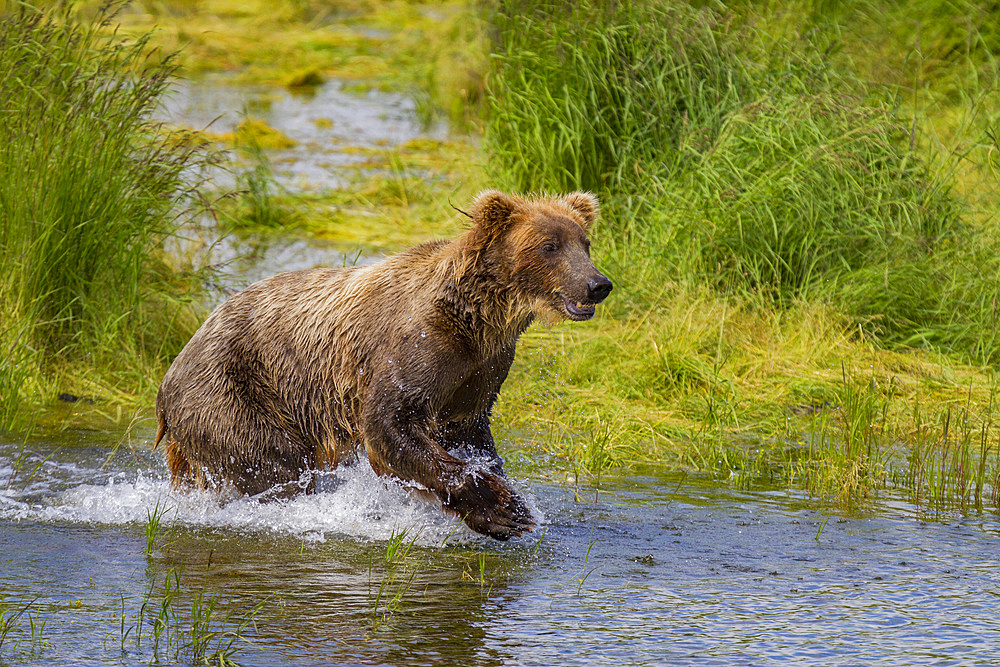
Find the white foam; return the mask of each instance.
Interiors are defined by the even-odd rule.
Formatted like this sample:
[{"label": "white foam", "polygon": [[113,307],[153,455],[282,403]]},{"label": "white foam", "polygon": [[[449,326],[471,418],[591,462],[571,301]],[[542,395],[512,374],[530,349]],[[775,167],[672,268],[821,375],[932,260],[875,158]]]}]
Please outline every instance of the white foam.
[{"label": "white foam", "polygon": [[[145,524],[152,513],[161,513],[161,524],[213,528],[245,533],[269,533],[322,542],[337,535],[381,542],[404,529],[416,537],[416,544],[429,547],[490,540],[469,530],[459,519],[443,511],[439,503],[424,500],[391,479],[378,477],[362,458],[357,464],[319,475],[316,493],[265,502],[249,497],[223,498],[212,492],[174,490],[161,470],[145,470],[129,473],[111,473],[101,469],[83,469],[71,463],[62,472],[60,483],[43,473],[21,491],[0,490],[0,520],[23,520],[113,525]],[[539,524],[545,521],[531,494],[526,494],[529,507]],[[43,467],[67,465],[48,461]],[[0,461],[0,480],[4,472],[4,461]],[[81,482],[85,479],[101,480],[97,483]],[[72,478],[68,489],[66,476]]]},{"label": "white foam", "polygon": [[[30,452],[24,457],[18,445],[0,441],[0,520],[83,523],[101,525],[147,524],[150,514],[161,513],[161,524],[219,529],[242,533],[266,533],[291,536],[309,541],[323,541],[337,536],[382,541],[403,530],[417,537],[416,544],[427,546],[490,540],[469,530],[458,518],[442,510],[440,503],[415,495],[395,481],[377,476],[363,456],[354,464],[318,474],[315,487],[318,492],[265,502],[247,497],[223,497],[216,493],[196,491],[183,492],[172,489],[162,458],[142,451],[122,454],[110,460],[105,446],[58,447],[48,452]],[[532,494],[521,488],[530,510],[540,525],[545,519]],[[491,461],[463,456],[472,469],[487,469]]]},{"label": "white foam", "polygon": [[178,492],[165,480],[138,473],[131,481],[112,477],[106,484],[81,484],[46,497],[25,502],[7,493],[0,493],[0,518],[13,520],[58,521],[118,525],[147,522],[150,512],[162,512],[161,523],[229,529],[239,532],[267,532],[318,541],[339,535],[382,541],[404,529],[419,537],[416,543],[428,546],[440,545],[451,536],[450,542],[480,540],[457,519],[444,513],[439,505],[416,498],[396,482],[378,477],[367,465],[354,465],[329,474],[317,493],[300,495],[291,499],[262,502],[256,499],[243,497],[227,501],[210,492]]}]

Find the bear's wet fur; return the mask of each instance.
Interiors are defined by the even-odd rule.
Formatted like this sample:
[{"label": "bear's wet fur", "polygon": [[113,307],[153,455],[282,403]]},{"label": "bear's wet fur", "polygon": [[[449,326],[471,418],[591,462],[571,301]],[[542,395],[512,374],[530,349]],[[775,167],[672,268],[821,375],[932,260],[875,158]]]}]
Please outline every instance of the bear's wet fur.
[{"label": "bear's wet fur", "polygon": [[491,410],[512,363],[518,338],[533,320],[589,319],[612,286],[591,262],[586,231],[600,214],[597,199],[589,193],[527,198],[487,190],[469,208],[470,228],[454,241],[429,242],[369,266],[286,272],[255,283],[217,307],[175,360],[162,381],[157,397],[158,441],[165,439],[167,460],[175,486],[231,488],[248,495],[308,489],[309,471],[334,468],[363,448],[374,471],[436,495],[446,509],[459,513],[473,530],[503,540],[530,530],[535,523],[525,503],[506,480],[490,429]]}]

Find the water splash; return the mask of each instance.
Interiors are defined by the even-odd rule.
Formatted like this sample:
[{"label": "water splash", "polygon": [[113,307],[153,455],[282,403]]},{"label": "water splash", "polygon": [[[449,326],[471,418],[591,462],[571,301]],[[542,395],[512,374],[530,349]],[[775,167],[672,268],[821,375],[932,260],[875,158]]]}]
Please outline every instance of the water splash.
[{"label": "water splash", "polygon": [[[34,475],[25,484],[0,491],[0,520],[79,523],[103,525],[145,524],[151,513],[162,512],[161,522],[181,526],[221,529],[241,533],[270,533],[320,542],[336,536],[381,541],[404,529],[419,536],[416,543],[425,546],[488,541],[467,528],[459,519],[443,511],[438,503],[426,501],[393,480],[377,476],[364,459],[332,472],[318,473],[316,492],[286,499],[263,502],[258,498],[225,496],[212,492],[173,490],[160,458],[148,455],[109,472],[97,457],[99,450],[57,448],[55,454],[76,460],[36,454],[21,467],[34,470]],[[15,459],[0,450],[0,481],[10,477],[16,465]],[[528,497],[537,518],[541,514]]]}]

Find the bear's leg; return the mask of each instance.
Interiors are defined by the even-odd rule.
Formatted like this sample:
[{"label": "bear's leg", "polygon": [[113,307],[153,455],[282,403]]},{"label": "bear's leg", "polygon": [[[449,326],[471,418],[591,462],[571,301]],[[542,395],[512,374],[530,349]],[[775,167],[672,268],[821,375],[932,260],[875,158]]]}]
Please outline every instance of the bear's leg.
[{"label": "bear's leg", "polygon": [[474,463],[485,465],[490,472],[499,475],[504,475],[503,468],[504,461],[497,451],[490,429],[488,413],[464,420],[447,423],[441,430],[442,445],[451,453],[468,456],[474,459]]},{"label": "bear's leg", "polygon": [[188,432],[183,421],[173,422],[166,434],[166,460],[171,473],[171,481],[175,488],[193,487],[200,489],[231,486],[244,495],[256,495],[270,490],[268,497],[288,497],[314,490],[313,478],[302,475],[315,467],[315,452],[306,439],[291,428],[278,428],[269,419],[245,413],[243,418],[210,434],[211,440],[196,439]]},{"label": "bear's leg", "polygon": [[470,465],[454,456],[430,436],[427,425],[432,421],[426,410],[414,405],[394,405],[384,403],[366,410],[363,420],[366,450],[373,469],[380,475],[390,475],[409,481],[414,481],[434,492],[446,508],[457,512],[472,529],[499,540],[505,540],[531,530],[535,524],[524,501],[502,476]]},{"label": "bear's leg", "polygon": [[265,422],[259,422],[244,431],[238,446],[231,448],[232,453],[221,472],[242,494],[253,495],[268,492],[266,498],[286,498],[314,490],[313,476],[304,475],[307,471],[315,469],[315,451],[304,438],[293,429],[276,427]]}]

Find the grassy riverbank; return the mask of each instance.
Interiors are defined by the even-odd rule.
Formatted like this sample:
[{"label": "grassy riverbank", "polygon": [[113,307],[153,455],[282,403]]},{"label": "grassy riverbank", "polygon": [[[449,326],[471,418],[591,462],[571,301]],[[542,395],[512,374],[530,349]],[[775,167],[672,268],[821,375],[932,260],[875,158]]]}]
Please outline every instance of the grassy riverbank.
[{"label": "grassy riverbank", "polygon": [[[195,4],[134,3],[121,17],[123,32],[139,35],[156,26],[152,43],[178,49],[185,76],[225,75],[225,82],[286,86],[299,93],[328,80],[343,80],[354,90],[392,90],[413,96],[424,119],[449,118],[460,135],[453,141],[415,141],[392,149],[341,147],[365,156],[344,189],[311,194],[271,192],[259,181],[241,180],[242,194],[220,204],[222,218],[247,229],[266,221],[270,229],[325,238],[368,252],[389,252],[461,230],[462,218],[452,209],[489,185],[524,190],[592,189],[605,204],[594,244],[596,260],[617,288],[594,322],[533,329],[526,335],[497,409],[496,423],[509,445],[552,454],[546,466],[591,481],[611,466],[655,463],[707,471],[739,480],[770,479],[855,501],[896,483],[921,498],[971,505],[996,502],[995,368],[1000,359],[997,229],[997,33],[980,3],[927,1],[908,8],[859,0],[832,8],[809,2],[696,7],[662,2],[574,4],[501,0],[480,7],[459,2],[250,5],[212,1]],[[111,349],[122,336],[145,372],[106,376],[103,406],[152,404],[155,380],[190,328],[191,312],[161,307],[190,293],[191,283],[147,268],[145,275],[159,276],[170,289],[142,290],[117,312],[96,349]],[[52,399],[58,376],[73,385],[112,358],[21,346],[34,362],[8,365],[42,398]],[[184,324],[154,335],[133,320],[145,308],[156,314],[184,312]],[[159,258],[156,246],[143,241],[140,256]],[[64,331],[84,331],[71,319]],[[25,409],[8,401],[8,415]]]},{"label": "grassy riverbank", "polygon": [[176,70],[169,58],[150,63],[148,36],[130,40],[109,34],[114,12],[98,12],[92,20],[77,22],[67,10],[39,11],[26,6],[5,8],[0,29],[0,92],[5,120],[0,125],[0,220],[0,428],[29,429],[39,411],[59,394],[102,398],[113,410],[147,400],[156,387],[162,365],[176,354],[197,327],[201,315],[189,307],[201,291],[201,278],[163,253],[162,243],[200,210],[198,172],[212,161],[213,152],[189,133],[166,130],[149,118]]},{"label": "grassy riverbank", "polygon": [[[500,1],[492,19],[498,26],[485,138],[492,177],[511,188],[593,189],[605,199],[604,220],[595,246],[618,288],[603,320],[588,328],[534,334],[529,340],[556,383],[540,379],[529,363],[519,369],[522,392],[502,404],[513,422],[544,425],[536,440],[584,470],[648,458],[744,478],[775,476],[850,500],[898,480],[932,450],[944,477],[994,476],[993,369],[999,360],[995,174],[990,161],[997,113],[992,36],[979,30],[984,17],[976,4],[922,6],[917,13],[930,23],[907,27],[912,15],[874,3],[849,3],[833,15],[805,2],[772,9],[697,9],[669,3],[551,3]],[[964,427],[982,434],[977,449],[955,464],[949,423],[961,411]],[[863,42],[884,25],[875,62]],[[965,11],[969,18],[962,29],[953,28]]]}]

